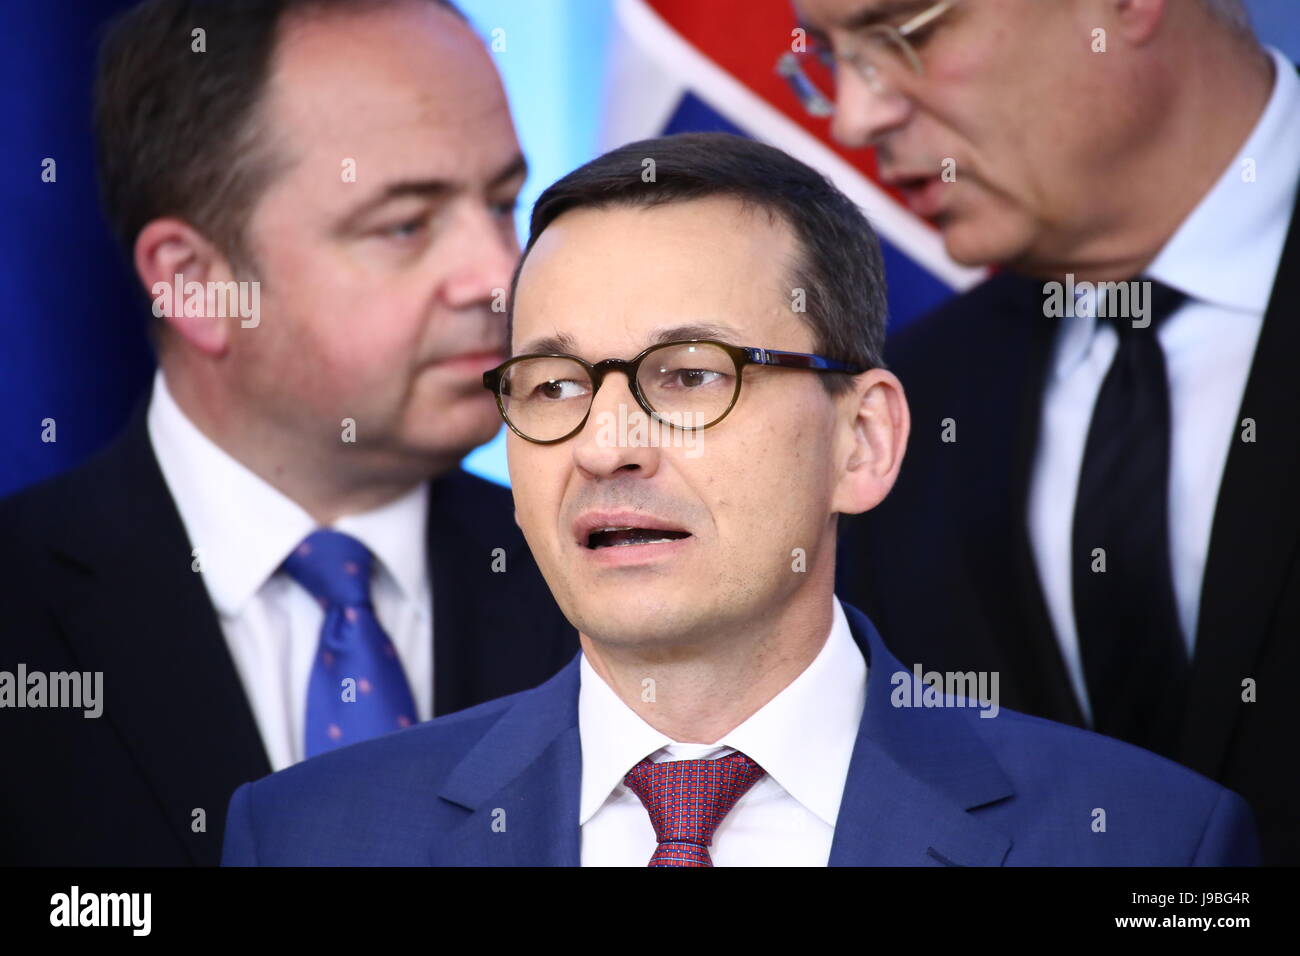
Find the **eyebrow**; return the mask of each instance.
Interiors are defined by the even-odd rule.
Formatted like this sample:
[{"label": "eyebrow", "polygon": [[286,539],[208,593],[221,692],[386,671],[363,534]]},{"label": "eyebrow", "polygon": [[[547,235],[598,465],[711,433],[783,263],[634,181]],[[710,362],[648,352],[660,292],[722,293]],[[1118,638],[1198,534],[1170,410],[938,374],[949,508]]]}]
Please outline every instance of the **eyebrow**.
[{"label": "eyebrow", "polygon": [[725,325],[705,324],[690,324],[656,330],[651,339],[651,344],[661,344],[674,341],[694,339],[714,339],[733,344],[739,344],[737,331]]},{"label": "eyebrow", "polygon": [[[732,344],[739,344],[738,331],[726,325],[714,324],[688,324],[657,329],[651,334],[648,345],[657,345],[675,341],[695,339],[712,339]],[[567,333],[560,332],[555,334],[534,339],[523,345],[516,355],[559,353],[577,354],[577,344],[575,339]]]},{"label": "eyebrow", "polygon": [[[462,184],[446,179],[424,179],[420,180],[401,180],[385,184],[377,194],[361,201],[343,217],[344,229],[369,213],[396,199],[411,197],[431,199],[440,199],[452,194],[462,188]],[[512,159],[489,179],[486,190],[491,191],[520,176],[527,178],[528,164],[522,153],[516,153]]]},{"label": "eyebrow", "polygon": [[573,354],[576,350],[576,341],[566,333],[561,332],[556,334],[535,339],[530,341],[518,351],[516,355],[562,353]]}]

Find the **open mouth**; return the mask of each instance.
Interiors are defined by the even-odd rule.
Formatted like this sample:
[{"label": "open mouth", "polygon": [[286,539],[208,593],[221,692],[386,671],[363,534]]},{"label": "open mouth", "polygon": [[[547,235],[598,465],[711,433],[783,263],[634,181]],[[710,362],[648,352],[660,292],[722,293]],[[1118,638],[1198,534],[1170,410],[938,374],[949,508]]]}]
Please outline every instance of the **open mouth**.
[{"label": "open mouth", "polygon": [[947,183],[939,176],[922,176],[918,177],[900,177],[893,182],[904,200],[914,213],[922,217],[933,221],[942,212]]},{"label": "open mouth", "polygon": [[689,532],[633,527],[608,527],[591,530],[584,546],[591,550],[595,550],[603,548],[660,543],[690,537]]}]

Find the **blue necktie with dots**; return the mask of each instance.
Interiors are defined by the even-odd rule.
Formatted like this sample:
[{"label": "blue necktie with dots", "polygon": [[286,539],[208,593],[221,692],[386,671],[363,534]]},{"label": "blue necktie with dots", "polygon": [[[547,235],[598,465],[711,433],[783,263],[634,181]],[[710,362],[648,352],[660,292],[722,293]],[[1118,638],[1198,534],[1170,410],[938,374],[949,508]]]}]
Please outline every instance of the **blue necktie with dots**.
[{"label": "blue necktie with dots", "polygon": [[409,726],[417,720],[413,696],[394,646],[377,619],[371,602],[370,582],[374,556],[358,539],[326,528],[313,532],[287,558],[281,567],[320,602],[325,616],[308,686],[305,729],[305,752],[308,757]]}]

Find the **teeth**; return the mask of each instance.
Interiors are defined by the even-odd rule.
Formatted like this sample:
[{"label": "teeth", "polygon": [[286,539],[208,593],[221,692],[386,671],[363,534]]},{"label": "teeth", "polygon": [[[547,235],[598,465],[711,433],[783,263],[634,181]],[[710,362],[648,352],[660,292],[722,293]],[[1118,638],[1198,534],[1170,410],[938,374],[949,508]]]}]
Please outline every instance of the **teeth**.
[{"label": "teeth", "polygon": [[688,534],[665,531],[660,531],[659,537],[653,536],[655,530],[637,526],[610,526],[594,529],[588,536],[587,547],[594,550],[604,547],[615,547],[627,545],[663,543],[689,536]]}]

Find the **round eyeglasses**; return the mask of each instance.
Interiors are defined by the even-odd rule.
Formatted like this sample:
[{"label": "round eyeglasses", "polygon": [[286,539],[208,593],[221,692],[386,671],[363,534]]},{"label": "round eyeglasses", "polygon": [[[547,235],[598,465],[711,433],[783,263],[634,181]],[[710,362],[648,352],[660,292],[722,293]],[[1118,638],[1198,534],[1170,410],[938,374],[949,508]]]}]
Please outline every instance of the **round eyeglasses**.
[{"label": "round eyeglasses", "polygon": [[899,26],[879,24],[851,32],[852,39],[844,50],[838,52],[814,35],[809,37],[811,48],[804,52],[785,52],[778,58],[776,70],[787,82],[807,112],[815,117],[824,118],[834,114],[837,63],[843,62],[854,68],[877,96],[887,96],[911,79],[923,75],[923,64],[912,39],[955,6],[960,0],[940,0]]},{"label": "round eyeglasses", "polygon": [[631,360],[609,359],[593,364],[576,356],[564,354],[520,355],[483,374],[484,386],[494,393],[504,422],[520,437],[540,445],[564,441],[584,428],[598,389],[608,372],[617,371],[627,375],[630,391],[640,407],[652,418],[675,427],[690,430],[710,427],[723,419],[735,405],[740,392],[743,366],[750,364],[859,375],[866,369],[817,355],[738,346],[712,340],[697,339],[652,345]]}]

